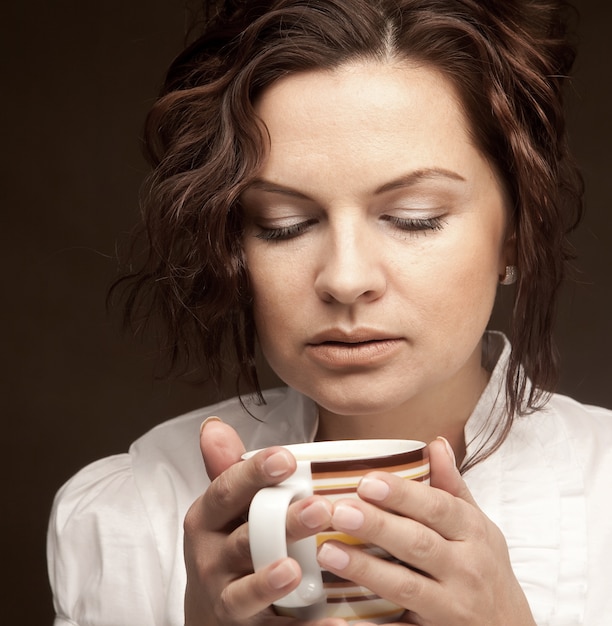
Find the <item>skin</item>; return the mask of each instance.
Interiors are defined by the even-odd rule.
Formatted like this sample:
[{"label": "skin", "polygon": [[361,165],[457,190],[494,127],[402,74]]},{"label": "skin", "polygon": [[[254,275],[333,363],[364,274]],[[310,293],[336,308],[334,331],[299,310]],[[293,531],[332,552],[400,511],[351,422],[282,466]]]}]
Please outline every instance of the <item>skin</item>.
[{"label": "skin", "polygon": [[[430,441],[431,486],[374,471],[359,484],[361,500],[330,503],[318,496],[293,503],[286,518],[289,542],[330,527],[379,545],[421,572],[401,567],[331,541],[321,546],[318,557],[322,567],[367,587],[407,609],[402,623],[423,625],[524,626],[534,623],[523,593],[513,573],[502,533],[479,509],[458,472],[453,447],[460,461],[465,449],[462,430],[488,379],[480,364],[481,338],[492,308],[499,277],[512,259],[504,192],[491,166],[471,141],[468,124],[452,85],[434,70],[398,62],[358,62],[327,72],[320,71],[289,76],[266,89],[255,108],[270,132],[270,151],[257,180],[243,198],[246,221],[244,248],[252,285],[257,333],[268,363],[284,381],[314,399],[320,410],[319,438],[406,437]],[[201,435],[202,454],[211,485],[192,506],[185,519],[185,557],[188,581],[185,600],[186,626],[305,624],[274,615],[269,605],[296,587],[301,576],[298,564],[287,558],[253,574],[244,519],[251,498],[260,488],[280,482],[295,470],[294,458],[281,448],[270,448],[240,463],[244,447],[235,430],[215,419],[206,422]],[[320,620],[315,626],[345,626],[343,620]]]},{"label": "skin", "polygon": [[450,82],[433,70],[402,63],[361,62],[329,72],[309,72],[278,81],[265,92],[255,107],[270,134],[270,152],[257,180],[243,196],[246,225],[244,248],[254,299],[254,313],[259,342],[268,363],[283,381],[316,401],[320,408],[319,438],[405,436],[427,441],[444,434],[461,458],[464,449],[463,427],[489,378],[481,366],[481,341],[509,255],[504,192],[495,172],[471,140],[469,127]]}]

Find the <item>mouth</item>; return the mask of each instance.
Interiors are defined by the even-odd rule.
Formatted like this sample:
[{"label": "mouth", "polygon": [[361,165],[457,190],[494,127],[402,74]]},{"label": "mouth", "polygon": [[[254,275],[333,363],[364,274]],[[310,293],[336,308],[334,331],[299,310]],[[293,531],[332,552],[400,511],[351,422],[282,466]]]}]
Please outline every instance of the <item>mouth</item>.
[{"label": "mouth", "polygon": [[343,347],[359,346],[363,344],[369,344],[397,340],[401,338],[384,332],[371,329],[356,329],[348,332],[338,329],[334,329],[322,332],[314,336],[308,345],[337,345]]},{"label": "mouth", "polygon": [[381,365],[393,358],[404,342],[403,338],[369,330],[363,330],[350,333],[338,331],[326,332],[314,337],[312,341],[307,344],[307,351],[310,357],[321,365],[332,369],[355,368],[366,368]]},{"label": "mouth", "polygon": [[325,346],[336,347],[344,349],[359,349],[371,345],[380,344],[389,341],[393,341],[390,339],[369,339],[371,340],[355,341],[324,341],[319,343],[313,344],[309,344],[315,346]]}]

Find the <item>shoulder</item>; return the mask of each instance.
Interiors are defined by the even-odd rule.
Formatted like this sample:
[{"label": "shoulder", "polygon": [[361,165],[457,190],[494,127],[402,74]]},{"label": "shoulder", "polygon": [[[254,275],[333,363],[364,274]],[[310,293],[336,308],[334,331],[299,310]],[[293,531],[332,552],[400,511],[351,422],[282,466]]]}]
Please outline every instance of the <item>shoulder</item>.
[{"label": "shoulder", "polygon": [[564,468],[580,474],[589,484],[595,477],[604,478],[608,471],[607,479],[612,487],[612,411],[604,408],[585,404],[562,394],[553,394],[544,407],[528,415],[515,419],[508,439],[501,448],[506,448],[506,454],[516,455],[524,459],[529,458],[540,467],[547,465],[553,471]]},{"label": "shoulder", "polygon": [[131,499],[135,493],[146,510],[152,505],[155,513],[162,493],[172,492],[171,501],[182,502],[184,498],[190,503],[208,485],[199,447],[199,432],[202,421],[210,416],[215,415],[234,427],[240,434],[247,449],[280,443],[304,440],[316,419],[316,411],[307,399],[290,388],[278,388],[264,392],[265,403],[258,403],[252,398],[233,398],[201,408],[159,424],[134,442],[127,453],[99,460],[82,469],[61,488],[56,497],[56,507],[70,507],[77,510],[83,507],[97,507],[103,511],[105,501],[110,498],[115,502],[118,494],[126,493]]},{"label": "shoulder", "polygon": [[557,416],[565,421],[569,424],[582,425],[586,426],[590,430],[595,430],[605,432],[612,431],[612,410],[602,407],[582,403],[568,396],[560,394],[553,394],[543,410]]},{"label": "shoulder", "polygon": [[[50,583],[53,591],[56,614],[72,623],[101,623],[106,618],[117,624],[127,623],[139,614],[144,623],[153,623],[152,617],[159,612],[159,602],[162,595],[162,583],[157,574],[160,570],[159,554],[147,515],[134,483],[129,455],[121,454],[95,462],[82,469],[59,490],[53,503],[47,537],[47,551]],[[147,601],[135,602],[135,607],[122,606],[116,599],[123,596],[128,584],[135,598],[144,598],[145,589],[149,587],[154,591]],[[102,599],[104,607],[99,606]]]},{"label": "shoulder", "polygon": [[598,464],[607,459],[612,463],[612,411],[602,407],[585,404],[567,396],[559,394],[554,394],[542,410],[526,419],[533,420],[533,425],[547,440],[556,442],[565,441],[570,449],[574,450],[579,464],[585,466],[593,463]]},{"label": "shoulder", "polygon": [[[587,507],[592,513],[604,505],[610,509],[608,493],[612,493],[612,410],[584,404],[561,394],[553,394],[544,407],[530,414],[515,418],[508,434],[499,448],[489,457],[466,472],[466,479],[494,518],[501,520],[509,511],[501,504],[511,502],[517,510],[528,503],[549,508],[548,515],[555,509],[560,519],[566,517],[557,507],[562,502],[574,502],[573,508]],[[541,510],[538,515],[546,517],[546,510]],[[608,518],[612,510],[607,510]],[[580,500],[583,504],[575,505]]]},{"label": "shoulder", "polygon": [[[316,411],[303,396],[290,389],[274,389],[265,393],[266,404],[235,398],[196,410],[158,425],[134,442],[127,453],[104,458],[83,468],[61,487],[54,500],[48,531],[48,553],[49,571],[57,613],[77,623],[97,623],[96,610],[104,610],[99,623],[158,623],[162,614],[180,616],[185,573],[182,558],[182,525],[186,510],[207,487],[208,481],[199,449],[199,433],[201,422],[211,415],[217,415],[238,430],[247,448],[251,448],[303,439],[316,420]],[[134,599],[129,603],[116,600],[125,596],[127,588]]]},{"label": "shoulder", "polygon": [[557,394],[553,396],[543,410],[538,420],[538,414],[534,415],[535,426],[543,443],[543,447],[546,457],[555,465],[574,469],[577,476],[581,476],[584,491],[592,518],[599,518],[598,510],[608,519],[612,511],[609,502],[609,495],[612,491],[612,411],[604,408],[581,403],[569,397]]},{"label": "shoulder", "polygon": [[612,511],[609,495],[612,491],[612,412],[604,408],[586,405],[563,395],[554,394],[542,409],[515,419],[507,437],[496,452],[466,473],[466,479],[481,508],[500,527],[506,538],[514,571],[526,594],[538,623],[548,623],[552,612],[566,623],[600,624],[601,615],[609,613],[610,597],[597,583],[602,574],[610,571],[609,557],[612,543],[609,521]]},{"label": "shoulder", "polygon": [[[102,512],[105,506],[115,505],[120,499],[128,498],[132,504],[132,512],[136,503],[134,499],[135,493],[129,456],[125,453],[105,458],[90,464],[82,469],[63,485],[56,495],[53,508],[53,529],[60,534],[67,528],[74,530],[73,523],[75,518],[88,516],[92,507],[97,508]],[[121,522],[116,515],[116,521]],[[78,534],[73,538],[78,539]]]},{"label": "shoulder", "polygon": [[[563,605],[577,616],[581,610],[583,616],[572,623],[601,624],[601,615],[608,614],[610,607],[610,595],[601,589],[596,581],[611,573],[609,555],[612,548],[612,534],[609,522],[612,511],[610,496],[612,492],[612,410],[584,404],[564,395],[555,394],[541,411],[525,418],[531,422],[533,435],[537,441],[535,450],[541,457],[531,456],[533,470],[544,487],[539,493],[541,500],[549,510],[546,517],[546,536],[551,545],[557,545],[558,572],[556,586],[559,606]],[[582,610],[578,600],[584,597]]]},{"label": "shoulder", "polygon": [[206,487],[208,483],[199,447],[199,432],[202,421],[214,414],[237,429],[248,449],[279,443],[304,440],[306,431],[313,428],[317,412],[307,399],[291,389],[279,388],[265,392],[265,404],[257,404],[254,400],[234,398],[193,411],[160,424],[143,435],[130,446],[129,452],[99,460],[80,470],[57,493],[53,509],[54,523],[58,529],[78,519],[106,516],[118,519],[123,515],[135,517],[140,513],[155,521],[161,515],[180,515]]}]

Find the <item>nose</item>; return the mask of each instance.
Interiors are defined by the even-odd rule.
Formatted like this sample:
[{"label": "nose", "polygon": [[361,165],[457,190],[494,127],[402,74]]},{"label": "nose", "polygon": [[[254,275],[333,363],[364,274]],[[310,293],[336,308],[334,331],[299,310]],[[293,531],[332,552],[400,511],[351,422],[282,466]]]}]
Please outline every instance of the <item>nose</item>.
[{"label": "nose", "polygon": [[326,302],[334,302],[349,305],[359,302],[369,302],[380,298],[385,292],[387,283],[384,270],[383,255],[379,245],[365,232],[359,232],[358,228],[345,228],[339,233],[330,232],[322,249],[315,282],[315,289],[319,297]]}]

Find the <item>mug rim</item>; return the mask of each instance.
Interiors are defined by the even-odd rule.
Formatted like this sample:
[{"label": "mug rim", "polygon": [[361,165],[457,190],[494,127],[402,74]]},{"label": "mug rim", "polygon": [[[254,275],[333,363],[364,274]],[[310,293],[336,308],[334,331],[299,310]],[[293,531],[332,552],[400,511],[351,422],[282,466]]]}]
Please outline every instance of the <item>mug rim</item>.
[{"label": "mug rim", "polygon": [[[302,442],[278,445],[290,451],[296,458],[297,462],[310,462],[313,471],[363,469],[374,469],[391,465],[399,465],[421,461],[428,457],[427,445],[424,441],[392,438],[380,439],[350,439]],[[324,449],[343,450],[342,456],[328,458],[322,454],[311,455],[299,454],[301,448],[305,449],[318,446]],[[394,450],[383,449],[373,452],[373,447],[393,444],[398,447]],[[242,456],[242,460],[250,458],[266,447],[246,452]],[[356,444],[359,449],[353,452],[346,450]]]}]

